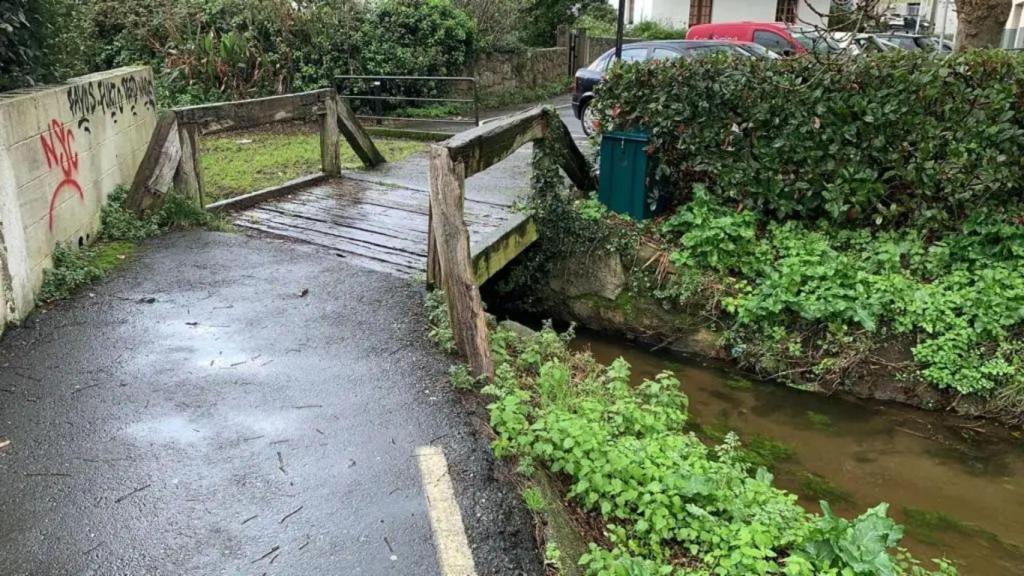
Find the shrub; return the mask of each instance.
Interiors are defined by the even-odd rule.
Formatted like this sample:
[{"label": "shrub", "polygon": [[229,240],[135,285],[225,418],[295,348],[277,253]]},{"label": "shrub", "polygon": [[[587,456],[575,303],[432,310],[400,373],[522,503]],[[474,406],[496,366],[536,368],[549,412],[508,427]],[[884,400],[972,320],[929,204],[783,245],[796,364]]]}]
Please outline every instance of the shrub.
[{"label": "shrub", "polygon": [[[361,33],[362,41],[359,64],[367,74],[397,75],[459,76],[476,53],[476,27],[468,15],[454,6],[450,0],[383,0],[374,6],[372,15],[365,20]],[[401,86],[403,94],[415,96],[436,94],[442,87],[426,87],[421,83],[409,83],[403,86],[399,81],[390,86]],[[393,94],[394,87],[386,91]]]},{"label": "shrub", "polygon": [[599,116],[605,129],[646,129],[650,134],[657,192],[688,199],[692,182],[706,183],[709,193],[731,207],[743,206],[776,218],[827,218],[833,222],[893,226],[909,221],[944,224],[958,222],[979,205],[998,206],[1021,198],[1024,181],[1024,57],[1001,51],[973,51],[942,60],[905,52],[830,61],[817,58],[770,60],[720,57],[616,66],[599,89]]},{"label": "shrub", "polygon": [[60,80],[85,72],[95,43],[86,7],[83,3],[72,0],[0,0],[0,91]]}]

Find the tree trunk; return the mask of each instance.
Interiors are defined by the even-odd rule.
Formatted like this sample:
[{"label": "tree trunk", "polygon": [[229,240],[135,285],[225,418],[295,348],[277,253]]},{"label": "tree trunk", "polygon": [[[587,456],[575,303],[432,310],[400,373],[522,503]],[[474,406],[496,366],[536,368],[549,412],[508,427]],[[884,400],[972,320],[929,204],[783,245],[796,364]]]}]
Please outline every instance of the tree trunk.
[{"label": "tree trunk", "polygon": [[957,33],[957,45],[959,50],[965,50],[971,48],[998,48],[1001,44],[1004,27],[1009,16],[1010,4],[1004,0],[956,0],[956,6],[959,23]]}]

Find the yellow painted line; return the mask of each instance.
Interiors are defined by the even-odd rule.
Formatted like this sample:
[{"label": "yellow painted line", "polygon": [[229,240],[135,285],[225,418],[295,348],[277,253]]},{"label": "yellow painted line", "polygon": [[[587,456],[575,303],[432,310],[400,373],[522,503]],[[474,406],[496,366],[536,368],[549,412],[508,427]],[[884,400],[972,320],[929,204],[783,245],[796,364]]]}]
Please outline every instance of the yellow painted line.
[{"label": "yellow painted line", "polygon": [[418,461],[439,563],[443,576],[476,576],[475,566],[451,480],[446,459],[441,448],[432,446],[423,446],[416,449],[416,456]]}]

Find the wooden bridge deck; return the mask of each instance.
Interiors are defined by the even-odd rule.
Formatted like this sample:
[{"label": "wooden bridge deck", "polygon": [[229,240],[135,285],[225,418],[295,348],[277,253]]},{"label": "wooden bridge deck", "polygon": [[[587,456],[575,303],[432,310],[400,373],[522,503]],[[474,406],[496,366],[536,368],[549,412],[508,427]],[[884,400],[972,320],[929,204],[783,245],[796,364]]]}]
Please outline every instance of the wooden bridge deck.
[{"label": "wooden bridge deck", "polygon": [[[390,184],[343,177],[322,181],[302,188],[286,196],[264,202],[233,214],[233,224],[242,228],[320,246],[356,265],[406,277],[424,273],[426,264],[429,192]],[[465,204],[466,221],[470,231],[471,249],[478,271],[478,281],[483,282],[536,238],[529,218],[506,204],[467,198]]]}]

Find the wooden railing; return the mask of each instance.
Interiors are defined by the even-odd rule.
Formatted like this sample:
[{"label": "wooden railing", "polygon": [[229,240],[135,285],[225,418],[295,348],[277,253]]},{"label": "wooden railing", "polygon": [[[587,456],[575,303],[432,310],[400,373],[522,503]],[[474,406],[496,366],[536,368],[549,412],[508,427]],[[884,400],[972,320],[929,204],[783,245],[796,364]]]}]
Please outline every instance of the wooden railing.
[{"label": "wooden railing", "polygon": [[[199,153],[201,135],[237,129],[251,128],[277,122],[320,119],[321,173],[313,177],[331,177],[340,175],[339,136],[343,136],[366,166],[373,167],[385,161],[347,103],[339,98],[335,90],[331,88],[272,97],[178,108],[162,112],[146,153],[137,172],[128,196],[128,207],[138,213],[143,213],[159,203],[161,199],[172,187],[179,193],[194,198],[203,205],[205,187]],[[286,191],[290,185],[286,184],[267,192]],[[270,195],[263,193],[262,200]]]},{"label": "wooden railing", "polygon": [[470,256],[470,239],[464,216],[465,179],[499,162],[527,143],[545,140],[547,149],[557,154],[557,162],[579,191],[596,190],[596,183],[589,163],[576,145],[570,133],[557,114],[551,108],[536,108],[462,133],[431,147],[430,176],[431,183],[428,237],[427,279],[429,284],[445,290],[451,325],[457,348],[466,358],[474,376],[493,377],[493,364],[490,353],[486,321],[473,263]]}]

